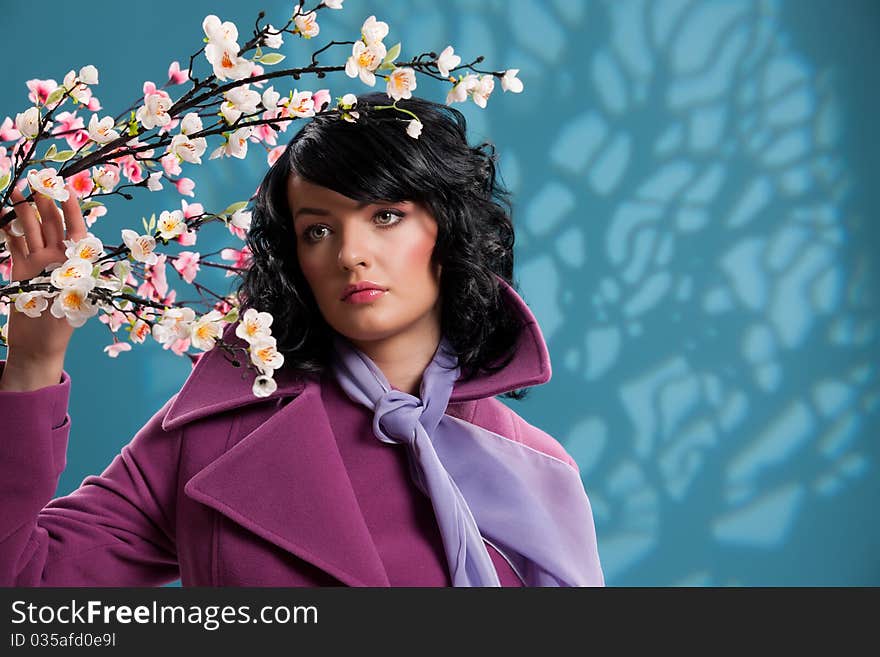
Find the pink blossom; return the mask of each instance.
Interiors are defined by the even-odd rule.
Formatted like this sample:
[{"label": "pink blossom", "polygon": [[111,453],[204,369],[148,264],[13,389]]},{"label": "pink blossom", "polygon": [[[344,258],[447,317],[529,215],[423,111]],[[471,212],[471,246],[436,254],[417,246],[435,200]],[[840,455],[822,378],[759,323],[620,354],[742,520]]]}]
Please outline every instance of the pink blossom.
[{"label": "pink blossom", "polygon": [[177,127],[180,122],[180,119],[172,119],[169,123],[159,128],[159,134],[170,133],[171,130]]},{"label": "pink blossom", "polygon": [[164,303],[169,303],[162,298],[168,293],[168,286],[166,278],[166,265],[167,255],[161,254],[155,265],[145,265],[145,270],[144,281],[138,289],[137,294],[146,298]]},{"label": "pink blossom", "polygon": [[[254,132],[252,135],[251,140],[257,142],[263,141],[267,144],[275,146],[276,142],[276,131],[268,124],[261,124],[255,128]],[[268,112],[263,115],[268,114]]]},{"label": "pink blossom", "polygon": [[176,85],[184,83],[188,79],[189,69],[180,69],[179,61],[173,61],[169,67],[168,72],[168,80],[172,85]]},{"label": "pink blossom", "polygon": [[116,358],[120,352],[129,351],[132,349],[131,344],[127,342],[116,342],[115,344],[109,345],[104,348],[104,352],[108,353],[108,357]]},{"label": "pink blossom", "polygon": [[90,227],[96,222],[99,217],[104,216],[107,212],[106,207],[102,206],[97,206],[92,208],[84,218],[88,227]]},{"label": "pink blossom", "polygon": [[273,165],[281,156],[287,146],[281,145],[274,148],[269,151],[267,159],[269,166]]},{"label": "pink blossom", "polygon": [[33,103],[45,104],[48,97],[54,90],[58,88],[58,83],[54,80],[49,79],[47,80],[32,79],[25,82],[30,92],[28,95],[29,100]]},{"label": "pink blossom", "polygon": [[184,280],[188,283],[192,283],[200,268],[199,264],[200,254],[196,252],[183,251],[177,256],[173,262],[173,266],[181,275]]},{"label": "pink blossom", "polygon": [[219,300],[214,304],[214,309],[223,314],[227,314],[232,308],[231,304],[224,300]]},{"label": "pink blossom", "polygon": [[322,89],[312,94],[312,99],[314,106],[314,110],[316,113],[321,111],[324,107],[326,105],[330,103],[331,97],[329,89]]},{"label": "pink blossom", "polygon": [[180,162],[178,156],[173,153],[168,153],[161,158],[160,161],[166,174],[171,175],[179,175],[181,172]]},{"label": "pink blossom", "polygon": [[[170,346],[171,350],[177,355],[181,355],[186,352],[189,347],[190,343],[190,339],[176,339]],[[169,348],[169,344],[165,344],[165,349]]]},{"label": "pink blossom", "polygon": [[1,278],[7,281],[11,281],[11,274],[12,262],[10,258],[4,262],[0,263],[0,278]]},{"label": "pink blossom", "polygon": [[92,179],[90,171],[87,169],[76,174],[68,179],[71,187],[78,198],[83,198],[91,193],[94,188],[94,183]]},{"label": "pink blossom", "polygon": [[21,138],[21,134],[15,127],[14,123],[10,117],[6,117],[0,125],[0,141],[15,141]]},{"label": "pink blossom", "polygon": [[[20,154],[22,158],[27,158],[35,146],[36,142],[21,138],[13,147],[12,153],[16,156]],[[23,177],[22,180],[26,180]]]},{"label": "pink blossom", "polygon": [[57,134],[68,131],[78,129],[82,129],[85,127],[82,117],[77,117],[75,111],[73,112],[63,112],[57,115],[56,116],[56,129],[52,131],[52,134]]},{"label": "pink blossom", "polygon": [[109,325],[111,331],[115,332],[119,329],[121,325],[127,322],[126,314],[114,308],[111,313],[102,313],[99,317],[99,321]]},{"label": "pink blossom", "polygon": [[127,155],[116,160],[122,167],[123,174],[131,183],[138,183],[144,180],[144,174],[142,165],[131,155]]},{"label": "pink blossom", "polygon": [[[264,69],[260,65],[254,64],[251,71],[250,77],[253,77],[261,75],[264,73]],[[252,83],[255,87],[262,88],[265,81],[260,81]]]},{"label": "pink blossom", "polygon": [[[233,261],[233,266],[237,268],[244,269],[248,268],[250,265],[252,254],[248,246],[246,245],[240,250],[229,248],[223,249],[220,254],[222,259],[225,260]],[[237,273],[232,271],[227,271],[226,277],[234,276]]]},{"label": "pink blossom", "polygon": [[197,231],[188,230],[177,237],[177,241],[184,246],[191,246],[195,244],[197,240]]},{"label": "pink blossom", "polygon": [[12,166],[12,160],[6,155],[7,151],[5,147],[0,146],[0,175],[4,174],[10,170]]},{"label": "pink blossom", "polygon": [[88,132],[84,130],[80,130],[76,132],[68,135],[65,138],[71,149],[77,150],[89,140],[90,136]]},{"label": "pink blossom", "polygon": [[99,112],[102,108],[101,104],[96,96],[92,96],[89,100],[88,104],[86,106],[87,109],[93,112]]},{"label": "pink blossom", "polygon": [[195,186],[195,183],[192,179],[184,177],[173,181],[176,187],[178,192],[182,195],[190,196],[190,197],[194,196],[193,190]]},{"label": "pink blossom", "polygon": [[241,240],[246,240],[246,231],[240,227],[236,226],[230,222],[227,225],[231,234]]},{"label": "pink blossom", "polygon": [[181,203],[184,216],[184,218],[188,219],[204,214],[204,210],[203,206],[199,203],[195,203],[189,204],[185,199],[181,199]]}]

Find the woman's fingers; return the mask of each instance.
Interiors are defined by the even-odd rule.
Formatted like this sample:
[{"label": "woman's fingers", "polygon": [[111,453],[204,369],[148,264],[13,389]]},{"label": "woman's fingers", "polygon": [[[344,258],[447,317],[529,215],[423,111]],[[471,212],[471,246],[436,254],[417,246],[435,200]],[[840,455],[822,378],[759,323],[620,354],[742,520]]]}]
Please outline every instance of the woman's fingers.
[{"label": "woman's fingers", "polygon": [[68,239],[76,241],[87,237],[87,227],[84,219],[77,199],[69,182],[66,186],[69,196],[67,201],[62,202],[62,208],[67,231],[67,235]]},{"label": "woman's fingers", "polygon": [[32,252],[44,247],[43,235],[39,221],[36,216],[33,208],[25,200],[21,193],[16,188],[9,197],[14,201],[14,206],[19,223],[24,233],[24,238],[26,241],[28,250]]},{"label": "woman's fingers", "polygon": [[35,202],[40,215],[42,234],[45,246],[52,248],[60,245],[64,235],[64,229],[61,214],[53,199],[38,193],[35,196]]}]

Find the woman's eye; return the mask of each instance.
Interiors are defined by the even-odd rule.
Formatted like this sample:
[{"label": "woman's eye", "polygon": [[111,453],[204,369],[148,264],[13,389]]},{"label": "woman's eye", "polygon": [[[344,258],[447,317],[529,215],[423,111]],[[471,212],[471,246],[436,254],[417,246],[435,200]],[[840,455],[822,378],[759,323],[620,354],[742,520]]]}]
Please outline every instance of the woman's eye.
[{"label": "woman's eye", "polygon": [[394,225],[403,219],[403,213],[391,210],[383,210],[376,213],[375,218],[380,226],[387,226]]},{"label": "woman's eye", "polygon": [[305,238],[310,241],[316,241],[321,239],[326,235],[320,231],[326,231],[328,230],[326,226],[318,225],[314,225],[306,229],[304,233]]}]

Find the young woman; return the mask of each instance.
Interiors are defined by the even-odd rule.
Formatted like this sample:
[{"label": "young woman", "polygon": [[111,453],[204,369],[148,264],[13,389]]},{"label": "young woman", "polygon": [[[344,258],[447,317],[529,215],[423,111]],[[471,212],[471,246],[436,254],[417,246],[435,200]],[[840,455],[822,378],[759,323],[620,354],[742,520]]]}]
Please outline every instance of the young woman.
[{"label": "young woman", "polygon": [[[514,237],[506,194],[496,182],[493,149],[468,146],[465,119],[457,110],[416,98],[397,103],[416,114],[424,127],[418,140],[409,136],[397,110],[372,108],[390,103],[384,93],[359,97],[357,123],[320,115],[303,127],[260,183],[248,239],[254,258],[239,290],[243,305],[273,314],[272,331],[286,362],[276,373],[277,389],[264,399],[253,395],[252,381],[217,348],[202,356],[180,391],[159,410],[100,476],[89,476],[72,495],[51,499],[64,466],[70,419],[66,412],[70,380],[62,368],[71,328],[45,313],[40,318],[10,317],[8,361],[0,379],[0,498],[6,511],[0,521],[0,583],[7,585],[159,585],[180,578],[184,586],[578,586],[603,584],[591,511],[575,462],[553,438],[527,423],[495,396],[522,397],[522,389],[550,379],[549,354],[534,316],[512,287]],[[63,205],[65,224],[51,199],[37,198],[41,225],[26,204],[20,206],[25,237],[10,239],[15,279],[28,278],[63,255],[64,224],[71,240],[86,235],[75,200]],[[230,326],[224,339],[238,340]]]}]

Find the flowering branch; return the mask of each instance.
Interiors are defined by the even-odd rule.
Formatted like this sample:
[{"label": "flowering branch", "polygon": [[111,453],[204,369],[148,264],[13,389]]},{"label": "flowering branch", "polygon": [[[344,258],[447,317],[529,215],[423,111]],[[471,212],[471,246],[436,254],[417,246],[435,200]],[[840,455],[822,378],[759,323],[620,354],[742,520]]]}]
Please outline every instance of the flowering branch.
[{"label": "flowering branch", "polygon": [[[439,54],[427,51],[399,64],[401,44],[386,48],[387,24],[370,15],[363,24],[357,41],[332,41],[313,52],[307,66],[268,70],[286,58],[278,51],[286,35],[309,40],[319,35],[318,11],[342,9],[343,0],[323,0],[308,11],[300,3],[283,26],[261,25],[266,13],[258,13],[251,38],[239,47],[237,26],[212,15],[203,20],[204,45],[190,56],[188,70],[173,61],[163,87],[145,81],[142,98],[114,116],[97,114],[103,109],[91,90],[98,84],[98,70],[92,65],[68,73],[60,86],[53,80],[29,80],[31,108],[0,123],[0,203],[7,212],[0,217],[0,277],[0,315],[18,311],[33,317],[47,311],[77,327],[98,313],[114,337],[105,350],[112,358],[151,336],[168,350],[194,358],[189,347],[204,351],[217,347],[237,366],[236,354],[247,354],[248,366],[258,373],[252,390],[261,397],[276,390],[273,374],[284,363],[271,332],[272,315],[250,308],[240,316],[240,301],[233,295],[221,295],[195,280],[202,267],[224,270],[227,277],[245,272],[251,257],[247,245],[202,255],[197,252],[161,253],[173,240],[188,248],[196,244],[198,231],[208,223],[222,222],[236,239],[245,240],[251,218],[246,201],[234,203],[220,212],[206,212],[200,204],[183,201],[181,209],[165,210],[143,221],[143,230],[121,229],[121,243],[107,247],[92,233],[77,241],[64,240],[66,261],[26,280],[11,281],[12,263],[5,237],[25,235],[10,199],[13,189],[30,188],[26,203],[38,194],[66,202],[71,186],[89,228],[108,211],[100,198],[115,195],[131,200],[127,188],[161,189],[170,181],[182,195],[193,196],[194,181],[182,176],[183,166],[202,164],[210,138],[223,137],[207,158],[246,157],[251,142],[263,145],[271,165],[284,147],[276,145],[276,133],[286,131],[292,120],[328,115],[355,122],[362,118],[356,95],[348,92],[332,105],[329,90],[279,92],[264,83],[313,75],[319,80],[339,71],[372,87],[380,76],[393,103],[368,109],[404,114],[407,134],[417,139],[423,127],[417,116],[397,103],[412,96],[419,74],[451,83],[446,104],[471,100],[484,108],[498,77],[504,91],[522,91],[516,68],[503,71],[478,71],[483,56],[463,65],[450,45]],[[168,263],[198,293],[198,301],[179,301],[165,278]],[[318,58],[339,45],[352,48],[344,64],[322,64]],[[247,343],[246,349],[223,341],[223,328],[236,323],[235,334]],[[212,71],[200,79],[194,72],[203,53]],[[188,82],[191,87],[174,100],[166,90]],[[206,305],[210,310],[199,317],[190,305]],[[75,112],[85,109],[92,112],[87,125]],[[124,327],[129,341],[119,340],[118,331]],[[75,111],[61,111],[70,100]],[[217,255],[227,263],[208,260]]]}]

